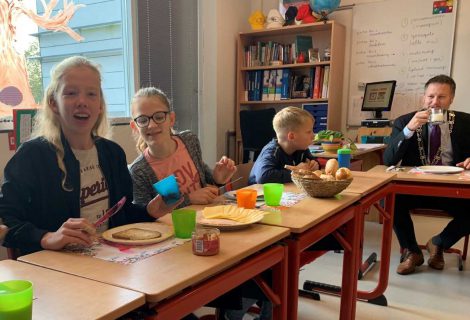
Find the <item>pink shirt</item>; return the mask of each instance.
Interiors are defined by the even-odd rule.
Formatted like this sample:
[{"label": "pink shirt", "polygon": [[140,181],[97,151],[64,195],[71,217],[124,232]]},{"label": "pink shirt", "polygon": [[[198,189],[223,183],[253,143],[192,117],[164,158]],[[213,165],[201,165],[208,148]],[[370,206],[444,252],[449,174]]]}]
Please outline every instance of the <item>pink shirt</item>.
[{"label": "pink shirt", "polygon": [[184,194],[188,194],[201,188],[199,173],[198,173],[195,165],[190,156],[186,147],[179,137],[172,137],[177,144],[176,152],[164,159],[156,159],[150,155],[148,147],[144,152],[144,156],[147,161],[159,180],[173,174],[177,177],[180,185],[181,191]]}]

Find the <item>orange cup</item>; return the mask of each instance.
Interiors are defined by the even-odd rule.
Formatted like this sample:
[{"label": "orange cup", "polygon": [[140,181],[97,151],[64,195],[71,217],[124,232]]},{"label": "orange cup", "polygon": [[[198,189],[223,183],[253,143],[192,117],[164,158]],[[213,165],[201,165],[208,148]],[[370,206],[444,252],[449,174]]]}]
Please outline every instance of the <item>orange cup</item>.
[{"label": "orange cup", "polygon": [[236,194],[237,202],[237,206],[249,209],[251,209],[255,208],[257,196],[257,190],[253,189],[240,189],[242,190],[237,190]]}]

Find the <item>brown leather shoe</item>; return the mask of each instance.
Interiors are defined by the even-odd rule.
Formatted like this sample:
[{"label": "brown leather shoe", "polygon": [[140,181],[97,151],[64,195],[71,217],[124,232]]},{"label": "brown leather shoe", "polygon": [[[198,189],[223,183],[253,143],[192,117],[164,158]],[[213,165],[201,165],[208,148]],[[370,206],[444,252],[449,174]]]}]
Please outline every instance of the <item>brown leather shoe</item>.
[{"label": "brown leather shoe", "polygon": [[398,274],[405,275],[409,274],[414,273],[417,266],[421,266],[424,262],[424,258],[422,253],[418,253],[412,252],[407,249],[404,249],[403,257],[402,261],[398,266],[396,271]]},{"label": "brown leather shoe", "polygon": [[432,243],[432,239],[431,239],[427,242],[426,247],[430,255],[430,257],[428,260],[428,264],[431,268],[439,270],[443,269],[445,264],[443,252],[443,248],[440,247]]}]

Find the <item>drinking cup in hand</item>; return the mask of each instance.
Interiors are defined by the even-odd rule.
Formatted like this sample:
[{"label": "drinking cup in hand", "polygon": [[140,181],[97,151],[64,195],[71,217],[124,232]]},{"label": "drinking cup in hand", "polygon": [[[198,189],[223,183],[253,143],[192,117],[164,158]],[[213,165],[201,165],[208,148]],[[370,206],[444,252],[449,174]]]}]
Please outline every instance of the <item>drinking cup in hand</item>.
[{"label": "drinking cup in hand", "polygon": [[178,238],[187,239],[192,237],[192,233],[195,229],[196,223],[196,211],[191,209],[177,209],[172,211],[172,220],[176,237]]},{"label": "drinking cup in hand", "polygon": [[429,118],[429,122],[431,122],[431,124],[436,125],[444,123],[444,114],[442,109],[440,108],[431,108],[431,112]]},{"label": "drinking cup in hand", "polygon": [[162,196],[165,203],[169,205],[176,203],[180,198],[181,196],[176,179],[175,175],[171,175],[153,184],[153,186],[157,193],[161,195]]},{"label": "drinking cup in hand", "polygon": [[9,281],[0,282],[0,319],[5,320],[31,320],[32,318],[33,286],[31,282],[24,280],[11,280]]},{"label": "drinking cup in hand", "polygon": [[251,209],[255,208],[257,196],[257,191],[254,189],[241,189],[236,191],[237,205],[239,207],[245,208],[247,209]]},{"label": "drinking cup in hand", "polygon": [[284,187],[284,185],[279,183],[267,183],[263,185],[264,197],[265,201],[268,206],[279,206],[281,200]]}]

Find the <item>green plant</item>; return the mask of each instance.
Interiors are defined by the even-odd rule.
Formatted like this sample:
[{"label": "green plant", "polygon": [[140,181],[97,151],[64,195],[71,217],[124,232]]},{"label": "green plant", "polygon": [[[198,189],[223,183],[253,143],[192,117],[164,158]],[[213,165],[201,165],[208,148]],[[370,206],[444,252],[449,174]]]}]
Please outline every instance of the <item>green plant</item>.
[{"label": "green plant", "polygon": [[344,135],[341,132],[332,130],[321,130],[315,134],[314,141],[332,141],[340,139],[343,139]]}]

